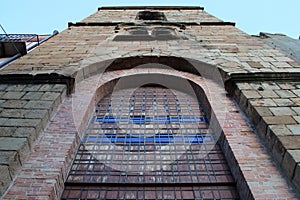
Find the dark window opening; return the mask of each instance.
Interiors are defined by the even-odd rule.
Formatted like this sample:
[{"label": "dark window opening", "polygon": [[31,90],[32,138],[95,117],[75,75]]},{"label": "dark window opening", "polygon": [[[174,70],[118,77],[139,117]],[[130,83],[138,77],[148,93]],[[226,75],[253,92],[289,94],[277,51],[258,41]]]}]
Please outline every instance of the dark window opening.
[{"label": "dark window opening", "polygon": [[167,21],[167,19],[164,14],[165,13],[154,11],[142,11],[138,13],[136,19],[139,20],[152,20]]},{"label": "dark window opening", "polygon": [[145,86],[134,90],[120,90],[104,98],[98,103],[96,110],[83,138],[68,176],[63,194],[61,199],[239,199],[235,182],[220,146],[214,142],[212,132],[209,128],[209,122],[199,100],[179,91],[160,87]]},{"label": "dark window opening", "polygon": [[117,41],[149,41],[160,40],[164,41],[169,40],[177,40],[181,38],[179,37],[178,37],[174,29],[166,27],[136,27],[128,30],[127,35],[118,35],[112,40]]}]

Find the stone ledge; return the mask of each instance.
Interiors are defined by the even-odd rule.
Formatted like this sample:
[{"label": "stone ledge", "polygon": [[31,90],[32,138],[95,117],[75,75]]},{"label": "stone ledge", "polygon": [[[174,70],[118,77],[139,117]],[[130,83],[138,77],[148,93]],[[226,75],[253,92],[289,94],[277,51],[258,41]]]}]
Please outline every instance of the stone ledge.
[{"label": "stone ledge", "polygon": [[[0,104],[1,111],[0,114],[0,166],[5,166],[2,170],[8,170],[8,172],[3,172],[1,179],[6,180],[1,183],[0,192],[0,197],[4,191],[8,186],[11,180],[16,176],[17,172],[23,164],[41,131],[46,127],[51,117],[55,112],[65,97],[66,86],[61,84],[28,84],[30,85],[19,84],[15,85],[11,84],[0,84],[0,89],[1,93],[4,98]],[[18,96],[17,93],[23,94]]]},{"label": "stone ledge", "polygon": [[[299,163],[300,139],[300,120],[300,105],[296,105],[294,102],[300,101],[300,98],[296,96],[298,89],[295,94],[295,88],[299,88],[299,82],[294,80],[294,82],[282,82],[282,80],[277,82],[259,81],[261,77],[257,81],[248,83],[241,82],[241,83],[232,84],[230,89],[228,84],[226,89],[233,94],[238,103],[247,116],[251,121],[256,129],[258,134],[268,147],[272,153],[273,157],[283,169],[288,178],[293,182],[296,187],[300,190],[300,178],[296,177],[300,175]],[[284,77],[288,79],[290,77]],[[257,95],[258,93],[262,96]]]}]

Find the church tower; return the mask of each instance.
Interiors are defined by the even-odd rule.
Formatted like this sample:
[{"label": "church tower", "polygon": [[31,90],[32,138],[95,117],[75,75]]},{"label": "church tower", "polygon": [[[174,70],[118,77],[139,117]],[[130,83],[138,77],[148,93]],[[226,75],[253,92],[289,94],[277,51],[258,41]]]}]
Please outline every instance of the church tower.
[{"label": "church tower", "polygon": [[0,195],[5,199],[220,199],[299,199],[300,183],[300,64],[275,46],[270,46],[264,41],[269,36],[257,37],[248,35],[235,27],[235,23],[223,21],[209,14],[201,7],[180,6],[158,7],[100,7],[96,13],[79,22],[69,24],[68,29],[54,36],[46,42],[0,70]]}]

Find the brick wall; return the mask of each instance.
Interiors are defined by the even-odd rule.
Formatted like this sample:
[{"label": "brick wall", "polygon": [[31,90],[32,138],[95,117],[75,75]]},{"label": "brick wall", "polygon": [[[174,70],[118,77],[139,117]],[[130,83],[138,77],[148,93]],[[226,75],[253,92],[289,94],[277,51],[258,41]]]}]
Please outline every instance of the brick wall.
[{"label": "brick wall", "polygon": [[[290,180],[299,188],[299,159],[298,150],[299,96],[296,75],[287,75],[298,73],[300,65],[277,49],[270,47],[257,38],[248,35],[229,24],[225,23],[202,10],[185,9],[161,10],[171,22],[187,22],[184,28],[175,24],[164,25],[155,23],[147,26],[170,26],[178,36],[177,40],[131,41],[112,41],[116,35],[123,34],[132,26],[142,25],[134,18],[141,9],[103,9],[96,13],[82,21],[87,23],[74,25],[0,71],[0,76],[5,78],[6,83],[0,84],[0,124],[2,149],[0,169],[2,178],[1,189],[2,193],[7,192],[6,199],[24,198],[28,196],[49,199],[56,199],[60,197],[68,170],[83,131],[95,103],[109,88],[100,86],[113,80],[130,75],[158,73],[169,74],[190,80],[205,89],[205,83],[201,82],[201,77],[209,83],[214,82],[217,86],[212,83],[206,93],[216,95],[217,91],[225,97],[224,81],[228,92],[234,99],[225,98],[229,109],[227,113],[220,112],[224,106],[217,98],[207,97],[223,129],[222,146],[238,185],[241,196],[246,198],[275,199],[294,197],[295,192],[286,180]],[[125,66],[137,66],[142,59],[143,64],[156,62],[169,67],[169,69],[152,68],[141,70],[137,68],[122,70],[118,64]],[[42,76],[38,84],[32,84],[26,79],[20,79],[21,84],[14,84],[16,75],[30,75],[32,81]],[[53,74],[57,83],[66,83],[62,80],[69,79],[75,80],[63,86],[48,83],[53,79]],[[191,69],[185,70],[184,66],[178,66],[187,62],[202,76],[197,76]],[[133,22],[133,25],[121,25],[116,29],[115,21]],[[282,175],[272,158],[278,162],[288,178]],[[66,91],[72,91],[69,87],[75,87],[72,94],[63,101]],[[285,84],[275,79],[287,78],[289,82]],[[87,24],[93,22],[106,22],[105,26],[100,24]],[[6,189],[13,179],[13,185],[8,191]],[[243,81],[232,78],[241,76]],[[246,118],[240,110],[240,107],[245,112]],[[15,145],[7,145],[9,140]],[[199,22],[211,22],[206,24],[199,24]],[[251,123],[256,128],[251,130]],[[104,73],[108,68],[112,69]]]}]

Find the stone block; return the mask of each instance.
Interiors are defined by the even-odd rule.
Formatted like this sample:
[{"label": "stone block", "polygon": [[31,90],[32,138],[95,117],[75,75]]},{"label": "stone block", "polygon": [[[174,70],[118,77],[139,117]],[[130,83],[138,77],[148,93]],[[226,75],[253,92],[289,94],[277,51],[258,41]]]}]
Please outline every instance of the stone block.
[{"label": "stone block", "polygon": [[25,100],[8,100],[6,101],[0,105],[1,107],[6,108],[23,108],[28,102]]},{"label": "stone block", "polygon": [[3,165],[5,165],[9,167],[9,170],[12,176],[16,176],[15,175],[17,171],[21,166],[21,164],[18,157],[18,153],[15,151],[0,151],[0,166]]},{"label": "stone block", "polygon": [[6,108],[2,110],[4,111],[0,113],[0,117],[15,118],[24,118],[25,114],[29,111],[28,110],[22,109],[16,109]]},{"label": "stone block", "polygon": [[27,110],[27,111],[24,116],[26,117],[24,118],[33,119],[42,119],[46,117],[48,117],[48,110],[42,109],[36,109],[32,110]]},{"label": "stone block", "polygon": [[260,95],[264,98],[275,98],[280,97],[272,90],[264,90],[262,91],[258,91]]},{"label": "stone block", "polygon": [[283,125],[292,124],[296,124],[296,122],[292,116],[269,116],[271,117],[266,116],[268,117],[263,117],[264,121],[269,125]]},{"label": "stone block", "polygon": [[280,88],[276,83],[270,82],[266,82],[261,84],[264,89],[269,90],[273,90],[280,89]]},{"label": "stone block", "polygon": [[0,127],[0,137],[9,137],[13,136],[17,128],[15,127]]},{"label": "stone block", "polygon": [[293,180],[294,185],[296,186],[299,191],[300,189],[300,163],[298,163],[295,168],[295,172],[292,182]]},{"label": "stone block", "polygon": [[297,113],[297,115],[300,115],[300,107],[291,107],[291,109]]},{"label": "stone block", "polygon": [[4,192],[5,192],[9,185],[12,180],[12,179],[9,172],[8,166],[6,166],[0,165],[0,196],[2,196]]},{"label": "stone block", "polygon": [[299,106],[300,108],[300,98],[296,97],[298,98],[290,98],[290,99],[294,104],[294,106]]},{"label": "stone block", "polygon": [[39,100],[42,96],[44,93],[45,92],[27,92],[26,95],[21,99],[30,100]]},{"label": "stone block", "polygon": [[254,99],[250,100],[250,103],[251,105],[257,107],[255,106],[260,107],[269,107],[276,106],[276,103],[271,99],[257,99],[253,100]]},{"label": "stone block", "polygon": [[248,83],[236,83],[237,87],[241,90],[249,90],[253,89],[251,85]]},{"label": "stone block", "polygon": [[62,92],[66,89],[66,85],[62,84],[56,84],[49,90],[52,92]]},{"label": "stone block", "polygon": [[278,138],[282,144],[286,149],[293,150],[300,150],[300,136],[292,136],[288,135],[290,136],[278,136]]},{"label": "stone block", "polygon": [[253,90],[243,90],[241,91],[242,95],[243,95],[248,99],[256,99],[261,98],[261,96],[257,91]]},{"label": "stone block", "polygon": [[28,143],[27,138],[18,138],[4,137],[0,137],[0,151],[17,151],[19,156],[20,162],[21,163],[24,161],[25,157],[28,153],[29,151],[29,147]]},{"label": "stone block", "polygon": [[36,134],[40,132],[37,132],[35,128],[27,127],[21,127],[17,128],[17,129],[13,135],[13,137],[16,137],[27,138],[30,149],[33,145],[33,144],[38,136],[38,135]]},{"label": "stone block", "polygon": [[273,100],[276,104],[278,106],[284,106],[282,107],[287,106],[295,106],[295,102],[290,100],[291,99],[273,99]]},{"label": "stone block", "polygon": [[37,131],[41,130],[42,126],[41,119],[18,119],[10,118],[6,120],[5,125],[5,126],[10,127],[34,127]]},{"label": "stone block", "polygon": [[8,119],[9,118],[2,118],[1,116],[0,121],[0,126],[5,126],[5,124]]},{"label": "stone block", "polygon": [[256,128],[258,134],[263,138],[267,137],[266,136],[267,130],[267,125],[264,120],[261,119],[257,125]]},{"label": "stone block", "polygon": [[53,86],[49,84],[45,84],[41,86],[39,90],[40,91],[44,92],[49,91],[50,91],[50,90],[52,87]]},{"label": "stone block", "polygon": [[292,179],[294,175],[295,170],[297,162],[297,159],[299,163],[300,161],[300,150],[287,150],[287,151],[284,156],[283,163],[282,161],[282,166],[285,171],[290,179]]},{"label": "stone block", "polygon": [[16,151],[27,145],[27,139],[25,138],[20,138],[4,137],[0,137],[0,150],[3,151]]},{"label": "stone block", "polygon": [[258,68],[259,69],[264,67],[258,62],[250,61],[246,62],[252,67],[254,68]]},{"label": "stone block", "polygon": [[54,101],[43,101],[39,100],[35,101],[36,100],[32,100],[28,102],[24,108],[29,109],[45,109],[50,110],[52,108],[53,102]]},{"label": "stone block", "polygon": [[25,92],[29,92],[34,91],[32,92],[37,91],[40,89],[41,85],[42,84],[28,84],[30,85],[26,85],[26,87],[22,90]]},{"label": "stone block", "polygon": [[272,133],[277,136],[279,136],[292,135],[291,131],[285,126],[287,125],[270,125],[269,128]]},{"label": "stone block", "polygon": [[289,130],[285,125],[271,125],[267,127],[266,141],[268,146],[271,150],[273,149],[274,145],[278,139],[278,136],[292,135],[292,134]]},{"label": "stone block", "polygon": [[25,92],[18,92],[10,91],[12,92],[7,92],[4,94],[3,94],[1,98],[4,99],[17,99],[15,100],[20,99],[24,94],[25,96]]},{"label": "stone block", "polygon": [[263,116],[261,117],[266,116],[273,116],[273,115],[269,108],[267,107],[254,107],[254,108],[259,115],[259,116]]},{"label": "stone block", "polygon": [[59,98],[61,94],[62,93],[54,92],[45,92],[41,98],[41,100],[55,100]]},{"label": "stone block", "polygon": [[8,85],[8,88],[7,86],[6,91],[21,91],[27,86],[25,85],[18,84],[16,85]]},{"label": "stone block", "polygon": [[288,129],[289,128],[293,135],[300,135],[300,125],[298,124],[296,125],[287,125]]},{"label": "stone block", "polygon": [[0,91],[5,91],[8,86],[8,84],[0,84]]},{"label": "stone block", "polygon": [[298,122],[296,123],[300,124],[300,116],[293,116],[293,118]]},{"label": "stone block", "polygon": [[285,153],[286,153],[286,149],[282,143],[278,138],[278,137],[276,138],[275,136],[274,140],[274,144],[272,149],[272,153],[274,157],[278,162],[279,163],[281,164]]},{"label": "stone block", "polygon": [[296,95],[298,96],[296,97],[300,97],[300,89],[296,89],[298,90],[292,90],[292,92]]},{"label": "stone block", "polygon": [[297,96],[292,92],[289,90],[273,90],[282,98],[292,98]]},{"label": "stone block", "polygon": [[287,90],[291,90],[296,88],[295,87],[293,84],[289,83],[278,83],[278,85],[279,85],[281,89]]},{"label": "stone block", "polygon": [[296,114],[291,108],[287,107],[271,107],[270,109],[272,113],[276,116],[292,115],[295,115]]}]

